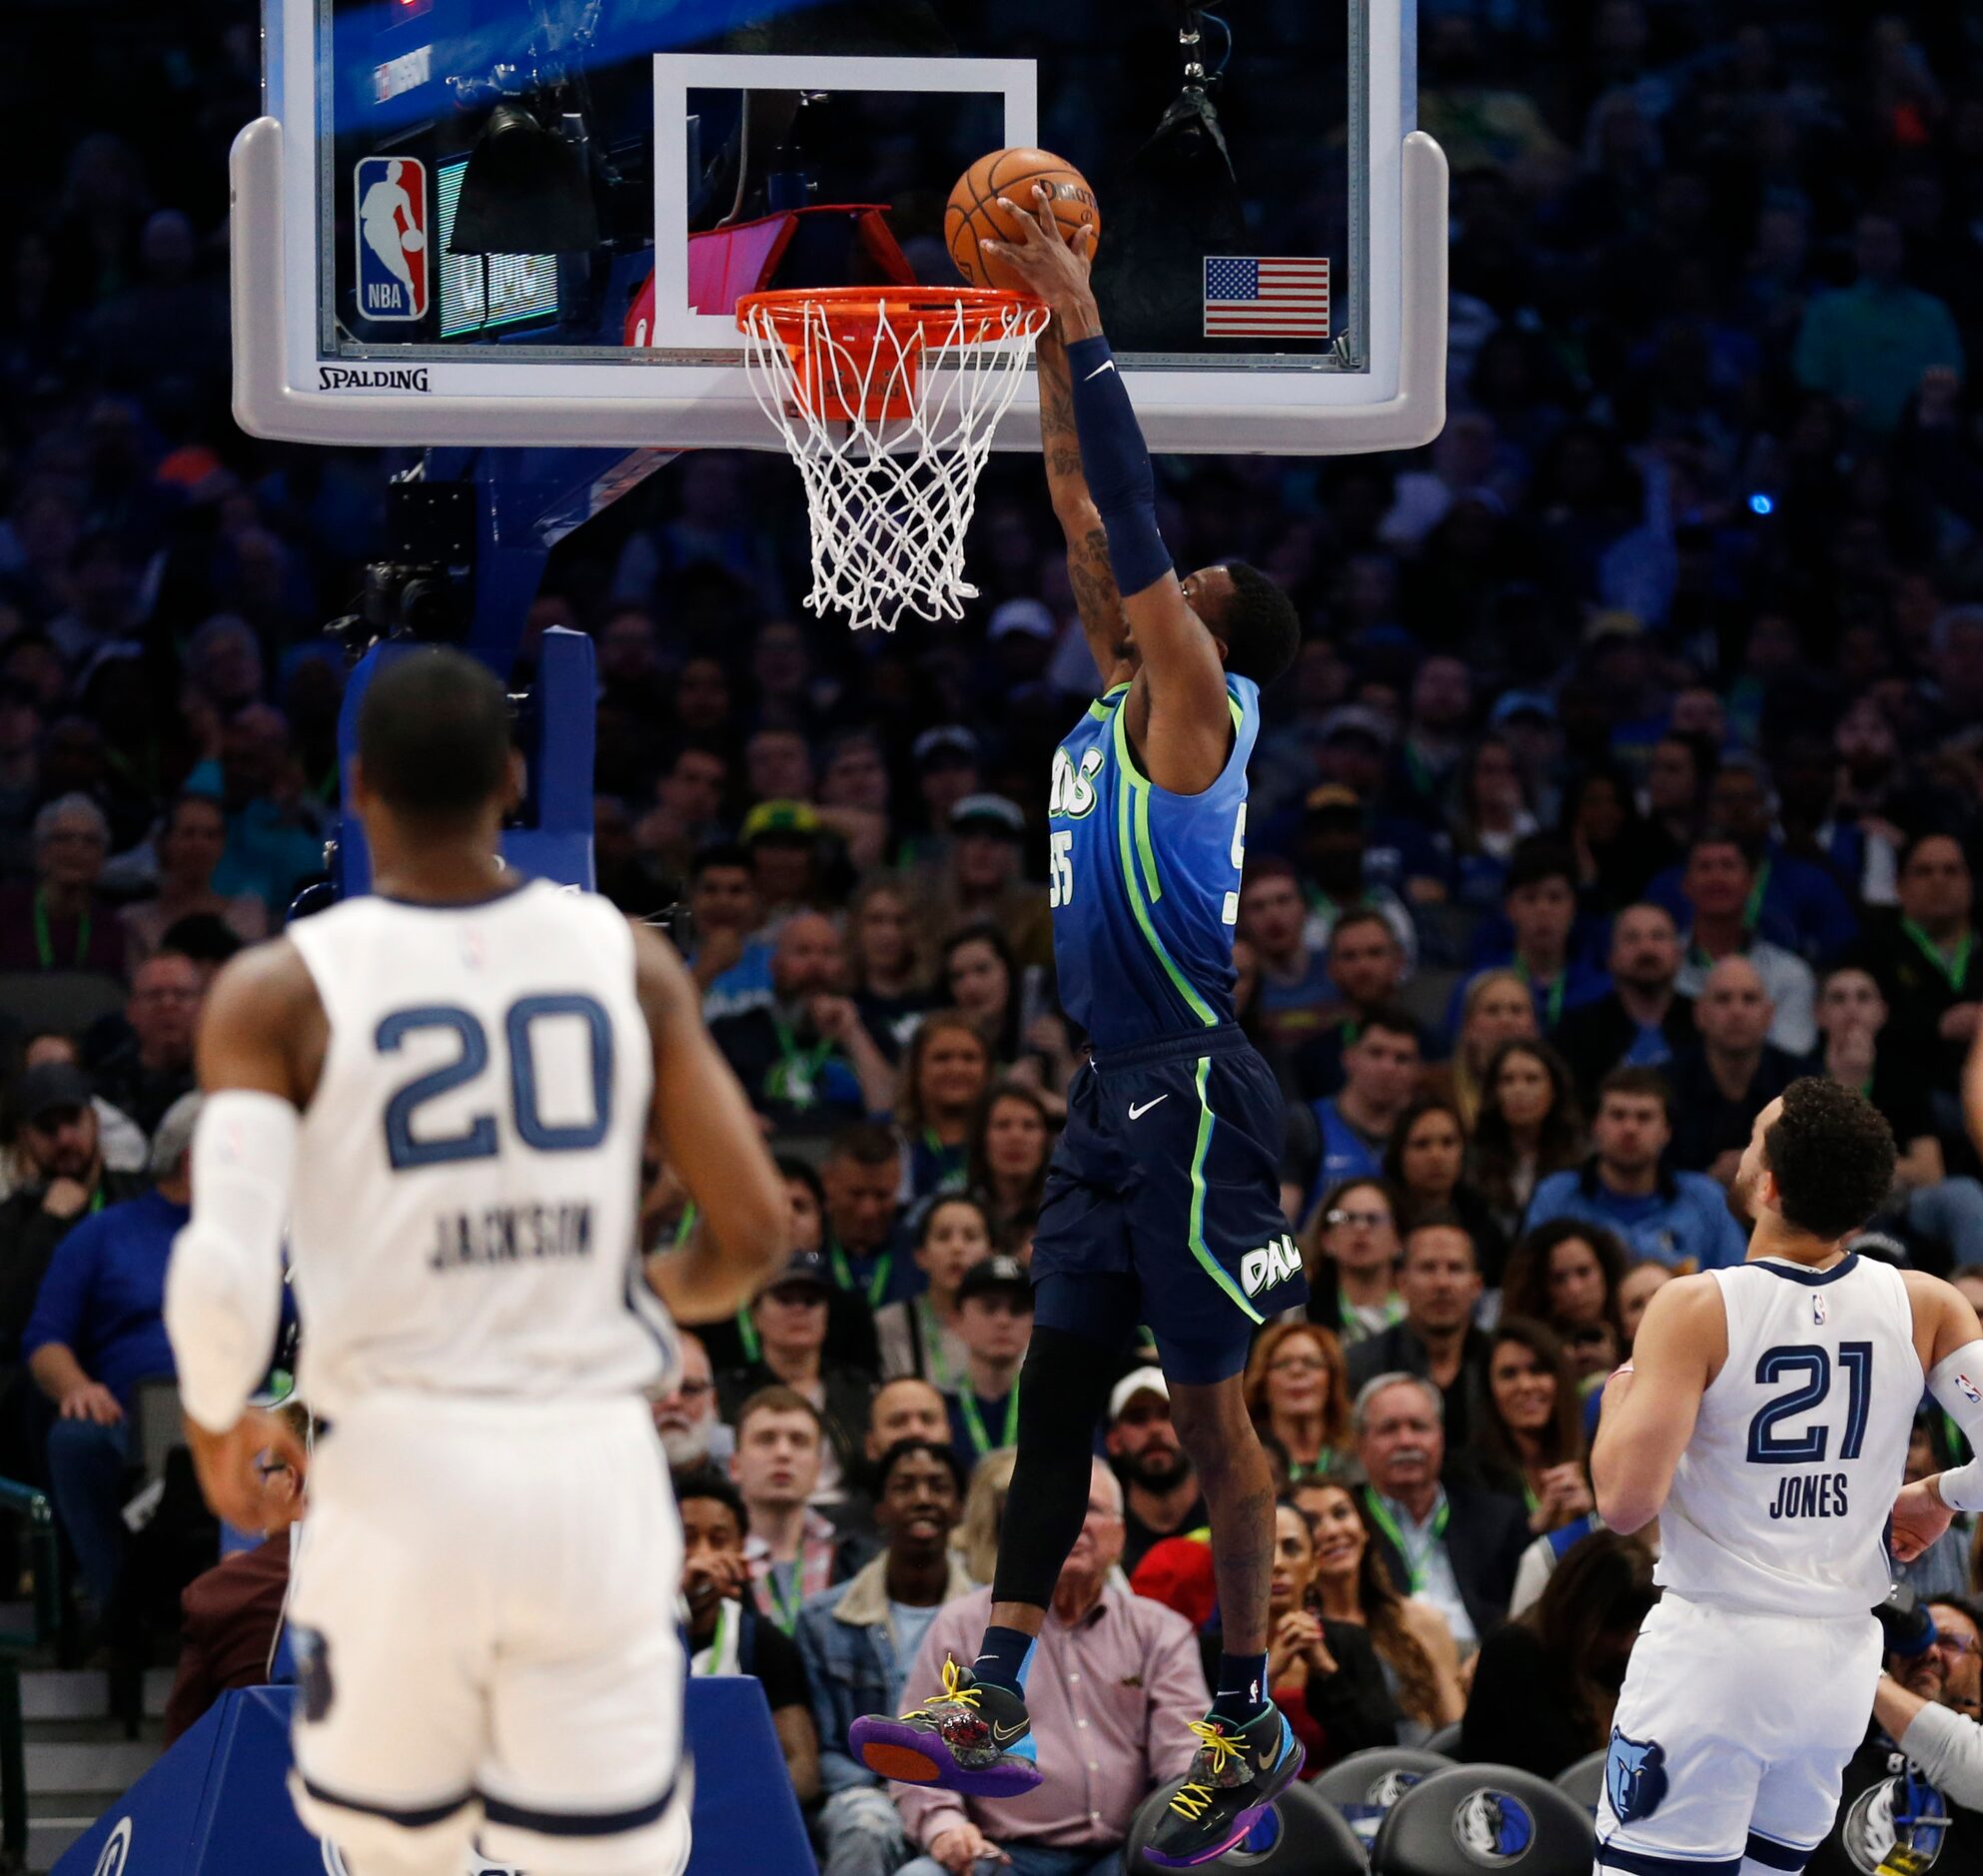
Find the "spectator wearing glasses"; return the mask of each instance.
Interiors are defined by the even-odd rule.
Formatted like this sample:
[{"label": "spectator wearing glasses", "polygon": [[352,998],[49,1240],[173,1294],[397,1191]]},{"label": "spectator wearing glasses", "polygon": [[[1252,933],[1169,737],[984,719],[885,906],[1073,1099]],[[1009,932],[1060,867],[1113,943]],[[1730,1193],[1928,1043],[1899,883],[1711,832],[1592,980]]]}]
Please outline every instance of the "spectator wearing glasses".
[{"label": "spectator wearing glasses", "polygon": [[1172,1424],[1168,1385],[1160,1368],[1143,1367],[1122,1378],[1111,1393],[1103,1444],[1124,1488],[1125,1543],[1121,1565],[1132,1576],[1147,1551],[1165,1538],[1206,1528],[1210,1517],[1191,1462]]},{"label": "spectator wearing glasses", "polygon": [[1521,1553],[1529,1538],[1522,1502],[1455,1478],[1443,1480],[1448,1455],[1439,1389],[1419,1376],[1395,1372],[1373,1378],[1358,1395],[1353,1413],[1360,1462],[1368,1480],[1360,1497],[1377,1535],[1371,1541],[1399,1593],[1426,1599],[1445,1618],[1462,1653],[1470,1653],[1505,1616]]},{"label": "spectator wearing glasses", "polygon": [[1548,1044],[1532,1039],[1516,1039],[1499,1044],[1491,1055],[1475,1124],[1470,1160],[1471,1176],[1495,1223],[1510,1240],[1519,1234],[1536,1185],[1542,1177],[1580,1165],[1586,1145],[1578,1101],[1565,1063]]},{"label": "spectator wearing glasses", "polygon": [[1546,1324],[1560,1340],[1579,1383],[1609,1374],[1622,1359],[1628,1344],[1617,1295],[1625,1275],[1624,1253],[1610,1232],[1570,1219],[1539,1227],[1516,1246],[1503,1277],[1501,1316]]},{"label": "spectator wearing glasses", "polygon": [[905,1676],[939,1607],[970,1593],[972,1584],[948,1542],[960,1514],[966,1479],[949,1444],[911,1438],[891,1444],[875,1465],[876,1521],[886,1548],[844,1584],[808,1599],[795,1633],[810,1688],[826,1802],[816,1825],[823,1847],[822,1876],[888,1876],[908,1853],[900,1818],[884,1786],[848,1750],[847,1733],[853,1719],[867,1712],[900,1710]]},{"label": "spectator wearing glasses", "polygon": [[1344,1180],[1329,1191],[1303,1238],[1303,1257],[1311,1288],[1307,1317],[1333,1332],[1342,1346],[1350,1350],[1402,1321],[1405,1309],[1395,1286],[1401,1252],[1390,1189],[1380,1178]]},{"label": "spectator wearing glasses", "polygon": [[109,825],[100,807],[86,794],[68,793],[49,802],[35,817],[33,828],[35,883],[0,887],[0,970],[87,971],[122,979],[126,956],[124,927],[97,889],[109,851]]},{"label": "spectator wearing glasses", "polygon": [[1348,1362],[1349,1388],[1359,1392],[1377,1375],[1402,1371],[1429,1382],[1441,1394],[1444,1436],[1455,1450],[1465,1447],[1487,1412],[1487,1338],[1473,1323],[1483,1286],[1471,1238],[1455,1217],[1434,1215],[1423,1220],[1406,1234],[1399,1286],[1406,1313],[1399,1324],[1351,1350]]},{"label": "spectator wearing glasses", "polygon": [[[1914,1867],[1907,1850],[1933,1851],[1934,1865],[1959,1872],[1983,1866],[1983,1723],[1979,1723],[1979,1672],[1983,1665],[1983,1609],[1957,1596],[1929,1601],[1924,1611],[1932,1633],[1914,1638],[1907,1652],[1889,1647],[1876,1688],[1867,1738],[1845,1768],[1835,1825],[1805,1866],[1811,1876],[1858,1876],[1863,1869]],[[1944,1817],[1948,1830],[1916,1832],[1911,1846],[1896,1827],[1911,1819]]]},{"label": "spectator wearing glasses", "polygon": [[[1124,1537],[1122,1487],[1099,1459],[1094,1465],[1086,1519],[1057,1581],[1029,1686],[1029,1708],[1041,1755],[1068,1770],[1018,1801],[976,1800],[932,1787],[897,1787],[896,1800],[908,1833],[925,1854],[905,1866],[898,1876],[966,1876],[987,1859],[1008,1876],[1112,1876],[1120,1867],[1119,1848],[1147,1791],[1188,1761],[1198,1744],[1190,1729],[1210,1700],[1195,1635],[1186,1619],[1150,1598],[1128,1593],[1112,1581]],[[905,1688],[904,1705],[940,1693],[945,1661],[969,1662],[988,1617],[992,1592],[987,1588],[942,1605],[923,1642]]]},{"label": "spectator wearing glasses", "polygon": [[715,1385],[709,1357],[700,1338],[684,1330],[677,1330],[679,1354],[675,1389],[653,1403],[653,1417],[671,1470],[688,1471],[712,1464],[725,1465],[734,1449],[734,1430],[718,1417]]},{"label": "spectator wearing glasses", "polygon": [[1503,1317],[1490,1339],[1488,1362],[1488,1409],[1474,1441],[1476,1450],[1493,1469],[1515,1485],[1528,1508],[1530,1531],[1540,1535],[1589,1516],[1595,1505],[1585,1474],[1585,1447],[1576,1391],[1561,1344],[1545,1326],[1522,1318]]},{"label": "spectator wearing glasses", "polygon": [[1428,1601],[1400,1593],[1382,1562],[1365,1511],[1350,1486],[1332,1478],[1312,1478],[1294,1487],[1290,1497],[1309,1524],[1315,1547],[1314,1602],[1325,1621],[1355,1624],[1368,1630],[1391,1696],[1401,1715],[1398,1743],[1413,1745],[1461,1717],[1465,1707],[1458,1651],[1449,1622]]},{"label": "spectator wearing glasses", "polygon": [[1326,1328],[1299,1319],[1273,1324],[1256,1337],[1242,1382],[1245,1404],[1264,1444],[1284,1458],[1290,1484],[1329,1472],[1347,1455],[1350,1445],[1350,1398],[1342,1348]]}]

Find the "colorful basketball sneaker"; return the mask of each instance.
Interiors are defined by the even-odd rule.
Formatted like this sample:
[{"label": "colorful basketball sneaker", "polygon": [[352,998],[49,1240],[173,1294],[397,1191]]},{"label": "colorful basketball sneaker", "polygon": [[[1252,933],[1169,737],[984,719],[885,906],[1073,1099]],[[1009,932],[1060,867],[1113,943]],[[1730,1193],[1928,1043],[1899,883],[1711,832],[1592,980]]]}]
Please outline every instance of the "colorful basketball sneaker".
[{"label": "colorful basketball sneaker", "polygon": [[945,1659],[942,1690],[902,1716],[866,1716],[853,1721],[848,1740],[862,1764],[882,1778],[917,1785],[930,1785],[976,1797],[1013,1797],[1035,1788],[1042,1780],[1023,1696],[995,1682],[979,1683],[971,1670]]},{"label": "colorful basketball sneaker", "polygon": [[1191,1724],[1201,1743],[1184,1782],[1157,1825],[1143,1854],[1148,1862],[1169,1867],[1188,1867],[1211,1861],[1238,1846],[1303,1766],[1305,1753],[1277,1706],[1271,1706],[1240,1729],[1216,1718]]}]

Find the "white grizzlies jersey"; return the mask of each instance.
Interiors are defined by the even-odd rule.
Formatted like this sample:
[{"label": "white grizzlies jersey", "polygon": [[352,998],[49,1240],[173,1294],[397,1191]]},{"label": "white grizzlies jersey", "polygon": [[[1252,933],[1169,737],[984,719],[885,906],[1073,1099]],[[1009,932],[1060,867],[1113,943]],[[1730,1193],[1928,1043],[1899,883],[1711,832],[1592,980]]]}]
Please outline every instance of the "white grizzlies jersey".
[{"label": "white grizzlies jersey", "polygon": [[303,1333],[300,1392],[330,1417],[380,1393],[513,1398],[621,1395],[659,1387],[673,1376],[675,1347],[665,1313],[638,1273],[636,1238],[640,1164],[653,1082],[649,1032],[636,999],[631,931],[609,902],[538,881],[482,903],[443,907],[361,897],[293,926],[289,933],[314,978],[331,1031],[321,1079],[301,1126],[291,1225],[291,1258]]},{"label": "white grizzlies jersey", "polygon": [[1925,1389],[1905,1286],[1895,1269],[1854,1255],[1820,1274],[1772,1258],[1712,1272],[1726,1312],[1728,1357],[1708,1389],[1660,1520],[1659,1583],[1689,1598],[1793,1616],[1865,1616],[1885,1595],[1890,1581],[1883,1528],[1903,1477],[1913,1415]]}]

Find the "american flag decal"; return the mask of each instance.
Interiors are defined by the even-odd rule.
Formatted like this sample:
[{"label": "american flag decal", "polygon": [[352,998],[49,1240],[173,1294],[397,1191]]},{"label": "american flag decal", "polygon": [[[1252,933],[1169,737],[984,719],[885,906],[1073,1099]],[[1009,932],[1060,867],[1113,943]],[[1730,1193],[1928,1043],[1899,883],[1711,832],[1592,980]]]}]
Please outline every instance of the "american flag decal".
[{"label": "american flag decal", "polygon": [[1207,257],[1204,262],[1204,334],[1207,338],[1283,336],[1328,339],[1330,327],[1329,259],[1325,258],[1267,258]]}]

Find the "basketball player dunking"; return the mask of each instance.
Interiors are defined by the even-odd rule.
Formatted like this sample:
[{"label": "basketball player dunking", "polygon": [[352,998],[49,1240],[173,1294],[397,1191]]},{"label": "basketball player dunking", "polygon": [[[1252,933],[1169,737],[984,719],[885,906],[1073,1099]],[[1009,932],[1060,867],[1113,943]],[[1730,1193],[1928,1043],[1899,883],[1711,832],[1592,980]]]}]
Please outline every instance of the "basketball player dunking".
[{"label": "basketball player dunking", "polygon": [[245,1404],[270,1359],[282,1287],[284,1223],[303,1328],[300,1391],[328,1423],[310,1472],[311,1515],[290,1606],[299,1673],[293,1790],[301,1818],[367,1876],[456,1876],[473,1836],[486,1856],[537,1872],[680,1872],[688,1858],[688,1780],[681,1758],[683,1663],[674,1614],[682,1542],[645,1394],[674,1373],[674,1336],[635,1262],[639,1172],[651,1115],[712,1236],[651,1266],[654,1289],[687,1321],[728,1314],[779,1264],[787,1230],[784,1192],[739,1089],[706,1035],[688,978],[665,944],[600,900],[502,872],[497,837],[520,784],[500,683],[474,659],[436,649],[406,655],[380,672],[364,698],[350,795],[374,854],[376,895],[343,903],[234,961],[215,981],[198,1044],[205,1103],[193,1150],[194,1211],[170,1262],[166,1312],[200,1480],[217,1513],[254,1526],[257,1454],[295,1443]]},{"label": "basketball player dunking", "polygon": [[1948,1524],[1948,1506],[1983,1506],[1983,1465],[1896,1491],[1924,1383],[1974,1442],[1983,1434],[1983,1335],[1974,1309],[1947,1283],[1849,1254],[1842,1245],[1890,1195],[1896,1151],[1886,1121],[1860,1095],[1827,1078],[1799,1080],[1758,1116],[1729,1197],[1754,1223],[1745,1264],[1672,1282],[1652,1300],[1627,1363],[1608,1383],[1591,1464],[1599,1510],[1611,1528],[1629,1532],[1659,1518],[1661,1600],[1641,1628],[1615,1711],[1598,1819],[1597,1869],[1639,1876],[1760,1876],[1799,1871],[1832,1825],[1845,1764],[1866,1734],[1881,1657],[1880,1628],[1870,1613],[1890,1584],[1883,1536],[1891,1510],[1895,1554],[1907,1561]]},{"label": "basketball player dunking", "polygon": [[1085,230],[1068,246],[1038,191],[1020,244],[990,247],[1054,313],[1040,363],[1045,459],[1087,636],[1108,686],[1057,750],[1052,781],[1050,887],[1059,988],[1067,1013],[1088,1032],[1094,1057],[1075,1079],[1034,1242],[1035,1329],[1021,1380],[1017,1463],[1004,1516],[989,1628],[971,1666],[946,1668],[946,1690],[909,1716],[857,1720],[851,1737],[869,1767],[887,1777],[983,1795],[1016,1794],[1041,1780],[1024,1697],[1028,1667],[1060,1570],[1086,1515],[1093,1435],[1120,1358],[1139,1323],[1153,1330],[1170,1384],[1172,1415],[1208,1498],[1225,1652],[1200,1747],[1146,1854],[1171,1866],[1208,1861],[1237,1842],[1301,1766],[1302,1753],[1265,1687],[1273,1508],[1272,1474],[1242,1402],[1240,1379],[1254,1328],[1307,1295],[1277,1192],[1285,1109],[1272,1074],[1235,1024],[1232,948],[1243,857],[1248,760],[1259,728],[1259,689],[1289,668],[1300,638],[1293,606],[1263,574],[1239,561],[1206,567],[1179,581],[1156,525],[1151,465],[1089,289]]}]

